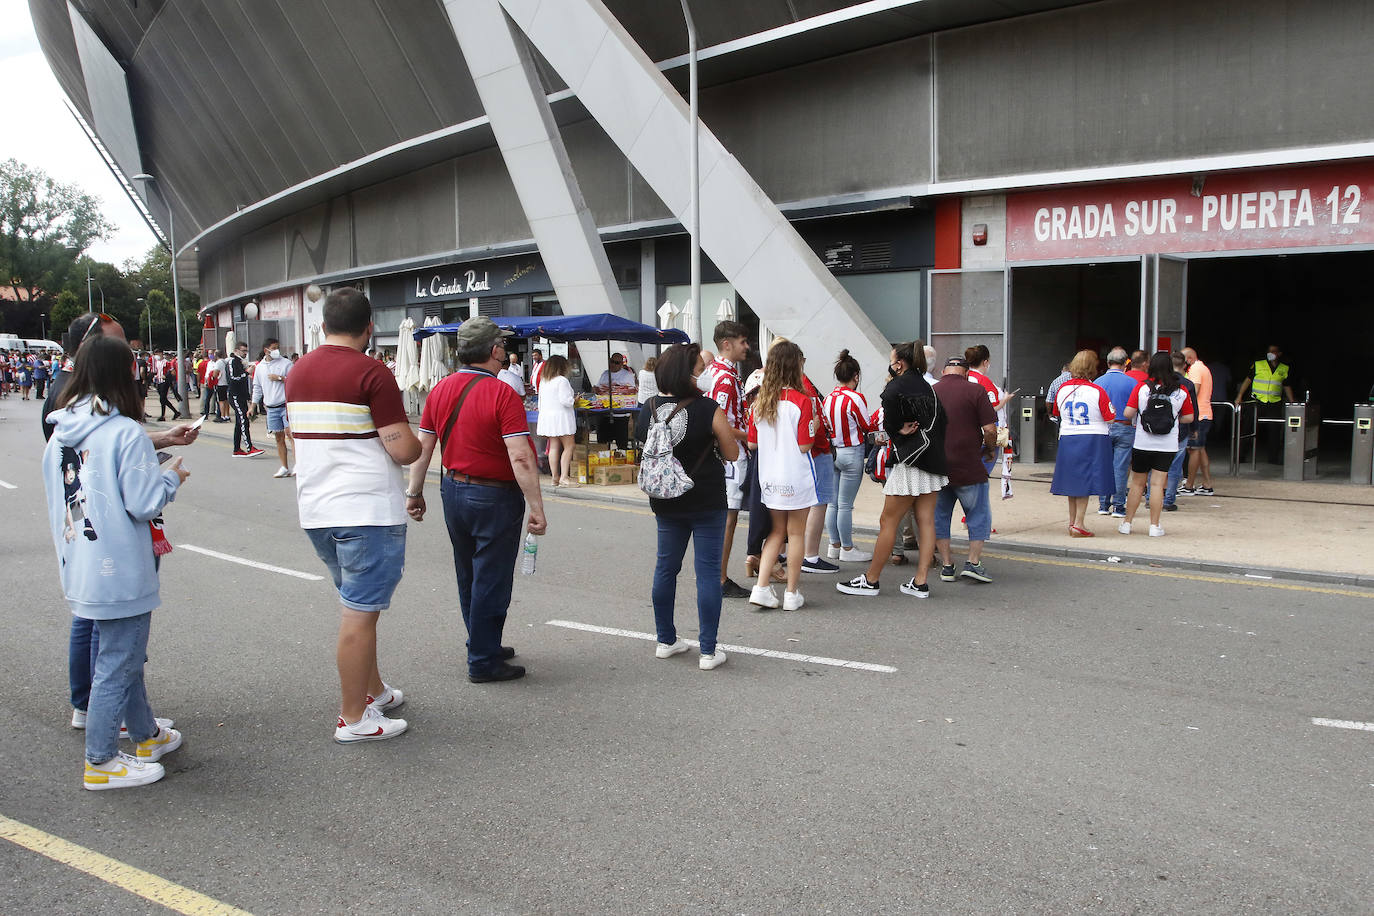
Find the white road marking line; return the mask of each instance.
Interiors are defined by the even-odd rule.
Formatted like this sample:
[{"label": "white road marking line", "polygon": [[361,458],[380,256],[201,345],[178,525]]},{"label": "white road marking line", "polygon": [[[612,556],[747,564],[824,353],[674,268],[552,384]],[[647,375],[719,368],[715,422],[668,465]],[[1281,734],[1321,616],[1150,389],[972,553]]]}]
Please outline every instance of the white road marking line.
[{"label": "white road marking line", "polygon": [[[726,644],[718,644],[718,647],[732,653],[816,664],[877,673],[895,673],[898,669],[891,666],[833,658]],[[564,628],[594,633],[653,641],[657,640],[656,634],[617,628],[606,627],[565,620],[548,620],[545,624]],[[698,640],[682,639],[688,645],[699,648],[700,644]]]},{"label": "white road marking line", "polygon": [[1346,729],[1370,731],[1374,732],[1374,722],[1364,722],[1316,717],[1311,718],[1312,724],[1321,726]]},{"label": "white road marking line", "polygon": [[188,544],[176,544],[180,548],[212,557],[258,569],[277,573],[310,581],[321,581],[324,577],[317,575],[280,567],[251,560]]},{"label": "white road marking line", "polygon": [[19,488],[15,485],[2,480],[0,480],[0,488],[11,489],[16,489]]}]

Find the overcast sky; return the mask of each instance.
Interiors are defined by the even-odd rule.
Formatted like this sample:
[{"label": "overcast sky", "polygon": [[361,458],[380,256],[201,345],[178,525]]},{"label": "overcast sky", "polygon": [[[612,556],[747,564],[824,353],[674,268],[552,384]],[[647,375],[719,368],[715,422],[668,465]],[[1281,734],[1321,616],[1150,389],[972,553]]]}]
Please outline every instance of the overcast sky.
[{"label": "overcast sky", "polygon": [[63,103],[65,96],[51,72],[35,36],[26,0],[0,0],[0,82],[9,97],[7,125],[0,132],[0,161],[11,158],[41,168],[58,181],[76,185],[100,199],[105,217],[118,228],[109,239],[94,244],[89,252],[95,259],[121,265],[128,259],[140,259],[157,242]]}]

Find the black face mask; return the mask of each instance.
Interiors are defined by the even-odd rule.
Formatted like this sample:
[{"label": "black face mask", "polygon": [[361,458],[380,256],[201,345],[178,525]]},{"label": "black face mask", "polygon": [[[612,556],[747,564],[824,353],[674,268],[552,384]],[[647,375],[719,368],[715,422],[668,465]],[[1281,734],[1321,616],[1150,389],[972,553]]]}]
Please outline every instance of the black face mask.
[{"label": "black face mask", "polygon": [[900,367],[896,364],[889,364],[888,369],[889,378],[896,378],[900,373]]}]

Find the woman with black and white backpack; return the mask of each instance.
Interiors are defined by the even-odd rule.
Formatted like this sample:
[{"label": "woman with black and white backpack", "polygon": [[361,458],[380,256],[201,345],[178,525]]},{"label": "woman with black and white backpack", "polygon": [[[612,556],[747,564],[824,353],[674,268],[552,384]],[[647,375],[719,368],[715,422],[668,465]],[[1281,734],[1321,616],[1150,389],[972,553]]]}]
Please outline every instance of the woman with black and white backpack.
[{"label": "woman with black and white backpack", "polygon": [[701,352],[699,344],[674,344],[659,357],[654,374],[660,395],[645,402],[651,424],[664,424],[672,444],[672,455],[691,481],[691,486],[673,498],[649,498],[657,523],[657,559],[651,591],[657,635],[656,658],[665,659],[688,650],[689,646],[678,638],[674,620],[676,585],[689,538],[693,542],[700,644],[700,668],[707,671],[724,663],[727,655],[715,645],[722,602],[721,563],[727,509],[723,461],[734,461],[738,456],[738,443],[723,410],[697,387],[693,374]]},{"label": "woman with black and white backpack", "polygon": [[1147,380],[1140,383],[1130,396],[1123,414],[1125,421],[1134,421],[1135,427],[1126,515],[1118,530],[1123,534],[1130,535],[1134,517],[1142,498],[1148,475],[1151,485],[1149,537],[1160,537],[1165,533],[1160,523],[1169,469],[1179,449],[1179,424],[1193,421],[1193,411],[1187,391],[1181,385],[1169,352],[1159,351],[1150,358]]}]

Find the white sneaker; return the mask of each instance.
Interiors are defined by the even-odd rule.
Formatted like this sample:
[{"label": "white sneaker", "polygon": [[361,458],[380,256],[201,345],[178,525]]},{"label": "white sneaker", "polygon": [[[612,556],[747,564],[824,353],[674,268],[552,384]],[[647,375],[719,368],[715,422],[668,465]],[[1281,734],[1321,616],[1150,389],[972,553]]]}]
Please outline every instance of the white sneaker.
[{"label": "white sneaker", "polygon": [[783,611],[792,611],[800,609],[804,604],[804,595],[800,592],[784,591],[782,606]]},{"label": "white sneaker", "polygon": [[1154,525],[1150,525],[1148,535],[1150,537],[1161,537],[1165,535],[1165,532],[1162,526]]},{"label": "white sneaker", "polygon": [[841,549],[838,559],[844,562],[869,562],[872,558],[872,553],[855,547]]},{"label": "white sneaker", "polygon": [[383,690],[379,696],[375,697],[368,695],[365,700],[366,704],[371,707],[375,707],[378,711],[383,713],[399,707],[405,703],[404,692],[383,683]]},{"label": "white sneaker", "polygon": [[71,720],[71,727],[75,729],[85,729],[88,715],[87,710],[73,709]]},{"label": "white sneaker", "polygon": [[655,652],[656,659],[665,659],[685,652],[690,648],[688,644],[681,639],[677,639],[671,644],[656,643]]},{"label": "white sneaker", "polygon": [[780,603],[773,589],[769,586],[756,586],[752,588],[749,601],[750,604],[769,609],[775,609],[779,607]]},{"label": "white sneaker", "polygon": [[338,717],[334,739],[340,743],[350,743],[373,740],[380,740],[395,737],[405,732],[409,723],[403,719],[386,717],[375,706],[365,706],[363,715],[358,722],[350,725],[345,722],[342,716]]},{"label": "white sneaker", "polygon": [[[164,729],[171,728],[174,724],[174,720],[169,718],[155,717],[155,723],[159,729]],[[127,724],[122,722],[120,727],[119,738],[124,739],[129,739]]]},{"label": "white sneaker", "polygon": [[831,544],[827,548],[827,558],[832,560],[841,558],[842,549],[840,546]]},{"label": "white sneaker", "polygon": [[1124,521],[1119,524],[1118,529],[1119,533],[1126,535],[1131,534],[1132,527],[1131,523],[1127,521]]},{"label": "white sneaker", "polygon": [[165,774],[165,769],[161,764],[151,761],[145,762],[125,753],[119,753],[114,757],[100,764],[85,763],[84,787],[89,790],[100,790],[126,788],[144,785],[160,780]]},{"label": "white sneaker", "polygon": [[713,655],[701,655],[699,662],[699,668],[702,670],[710,670],[718,667],[727,661],[727,656],[725,652],[718,647]]},{"label": "white sneaker", "polygon": [[159,760],[162,756],[179,748],[182,743],[182,733],[175,729],[169,728],[160,728],[156,735],[136,745],[136,757],[141,761],[150,762]]},{"label": "white sneaker", "polygon": [[294,476],[294,471],[284,465],[272,476],[275,478],[288,478]]}]

